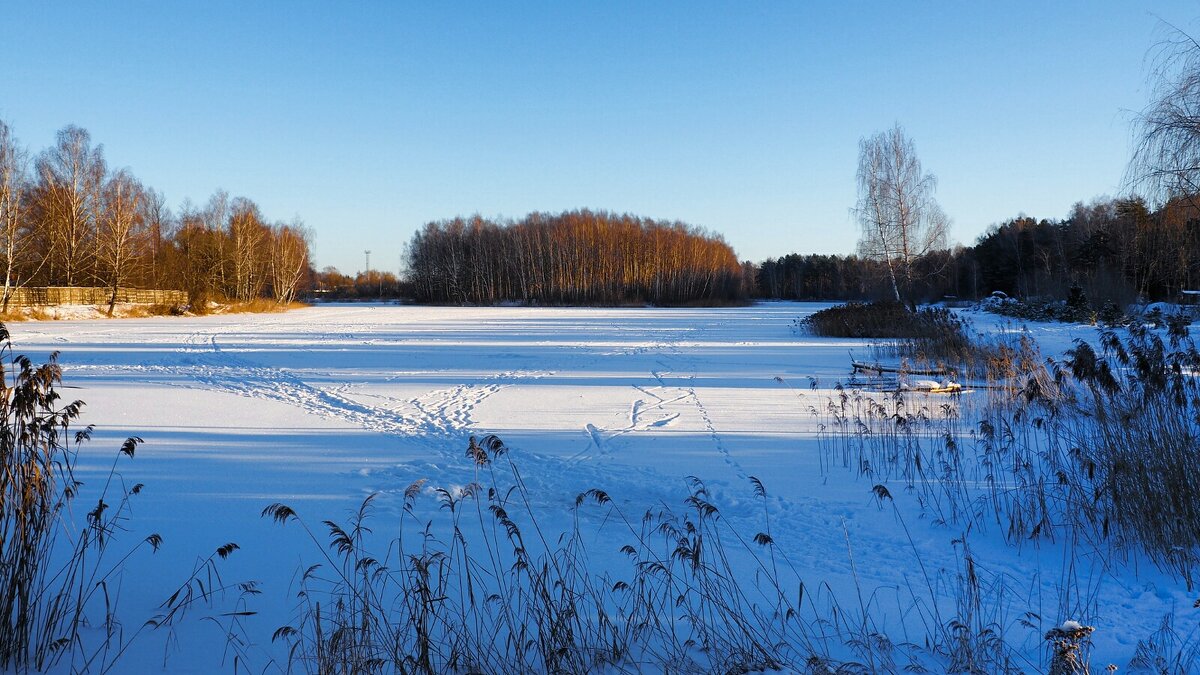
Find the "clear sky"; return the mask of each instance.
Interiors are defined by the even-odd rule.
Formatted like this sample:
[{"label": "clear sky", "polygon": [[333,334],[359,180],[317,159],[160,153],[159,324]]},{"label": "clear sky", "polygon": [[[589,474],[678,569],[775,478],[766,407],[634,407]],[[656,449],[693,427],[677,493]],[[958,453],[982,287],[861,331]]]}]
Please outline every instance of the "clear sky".
[{"label": "clear sky", "polygon": [[742,258],[756,260],[792,252],[849,253],[859,236],[852,219],[858,139],[899,123],[907,129],[927,170],[939,176],[938,198],[954,222],[954,239],[968,244],[989,225],[1019,214],[1063,218],[1074,202],[1119,192],[1131,142],[1130,119],[1147,101],[1147,49],[1163,35],[1163,21],[1198,33],[1200,4],[1189,1],[989,2],[563,2],[352,2],[6,2],[0,5],[0,112],[23,144],[37,150],[52,144],[55,131],[70,122],[85,127],[104,147],[111,167],[126,166],[176,206],[186,198],[202,204],[217,187],[255,200],[273,221],[301,217],[313,231],[315,264],[357,272],[370,248],[374,268],[398,268],[402,247],[421,223],[461,215],[509,216],[584,207],[685,221],[723,234]]}]

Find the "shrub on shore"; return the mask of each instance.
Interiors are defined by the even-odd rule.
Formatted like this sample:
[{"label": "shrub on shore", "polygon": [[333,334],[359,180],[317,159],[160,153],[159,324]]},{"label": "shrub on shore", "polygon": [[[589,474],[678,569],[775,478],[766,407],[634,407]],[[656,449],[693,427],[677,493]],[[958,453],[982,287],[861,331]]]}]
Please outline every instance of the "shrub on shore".
[{"label": "shrub on shore", "polygon": [[982,361],[984,355],[971,338],[968,323],[947,309],[932,307],[913,312],[902,304],[893,302],[849,303],[821,310],[798,322],[800,329],[822,337],[860,338],[890,342],[890,348],[897,355],[916,363],[972,369],[973,365]]}]

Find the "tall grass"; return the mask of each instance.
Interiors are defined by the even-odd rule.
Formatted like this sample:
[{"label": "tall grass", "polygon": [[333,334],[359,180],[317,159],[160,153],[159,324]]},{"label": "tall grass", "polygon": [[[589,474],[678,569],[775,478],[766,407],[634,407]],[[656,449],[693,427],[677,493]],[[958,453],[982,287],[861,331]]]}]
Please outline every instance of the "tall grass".
[{"label": "tall grass", "polygon": [[861,338],[876,341],[872,349],[873,356],[904,359],[899,369],[910,372],[923,370],[993,380],[1005,377],[1004,369],[1019,363],[1021,357],[1031,352],[1030,346],[1004,339],[982,339],[974,333],[968,321],[948,309],[937,307],[922,308],[915,312],[900,303],[879,302],[875,303],[849,303],[824,309],[796,322],[797,329],[824,337]]},{"label": "tall grass", "polygon": [[1114,331],[1103,331],[1100,336],[1100,352],[1081,340],[1069,353],[1065,364],[1079,386],[1073,409],[1087,419],[1070,429],[1070,438],[1079,449],[1080,480],[1093,495],[1091,507],[1103,533],[1122,549],[1141,549],[1157,564],[1173,571],[1186,582],[1188,590],[1193,590],[1200,546],[1200,412],[1200,355],[1182,320],[1174,320],[1164,336],[1139,324],[1131,326],[1124,340]]},{"label": "tall grass", "polygon": [[[749,584],[731,560],[730,537],[746,552],[773,544],[765,532],[744,540],[725,530],[704,486],[697,480],[681,514],[662,509],[631,519],[600,489],[580,493],[574,505],[574,527],[568,532],[544,532],[531,506],[531,495],[500,439],[491,436],[478,443],[472,438],[468,451],[477,464],[479,481],[456,489],[436,488],[433,496],[450,517],[443,532],[418,519],[414,505],[427,491],[419,481],[404,492],[404,524],[417,528],[415,548],[403,531],[383,557],[371,554],[365,544],[373,498],[368,497],[346,525],[324,521],[328,546],[289,506],[273,503],[263,516],[300,525],[323,551],[322,562],[301,572],[295,622],[277,629],[274,639],[288,641],[292,666],[307,672],[543,672],[584,673],[597,671],[744,672],[779,669],[786,663],[803,663],[816,649],[795,623],[796,609],[760,558],[762,582]],[[600,509],[621,530],[628,567],[620,578],[593,568],[579,522],[588,509]]]},{"label": "tall grass", "polygon": [[949,310],[933,307],[920,309],[914,312],[901,303],[890,302],[856,303],[852,302],[823,309],[808,316],[798,322],[800,326],[816,335],[827,337],[927,339],[935,340],[952,339],[964,345],[968,339],[964,322]]},{"label": "tall grass", "polygon": [[[85,614],[93,602],[98,603],[106,636],[113,637],[120,630],[114,614],[108,583],[125,558],[110,564],[106,557],[113,535],[128,516],[131,498],[141,490],[140,484],[127,489],[115,480],[116,462],[79,528],[72,525],[73,506],[83,484],[73,474],[79,445],[90,437],[91,426],[71,432],[84,404],[78,401],[63,404],[56,388],[62,376],[54,355],[46,364],[35,365],[24,356],[14,355],[6,327],[0,327],[0,563],[0,668],[43,670],[67,658],[68,662],[101,665],[108,640],[94,651],[81,640],[81,629],[89,619]],[[133,457],[140,439],[131,437],[122,446],[117,457]],[[156,549],[162,538],[152,534],[140,544]]]},{"label": "tall grass", "polygon": [[134,436],[124,440],[98,490],[85,485],[75,474],[79,448],[91,438],[92,426],[75,428],[84,405],[82,401],[64,402],[58,393],[62,373],[55,353],[41,366],[14,352],[7,328],[0,323],[0,671],[17,672],[56,670],[103,673],[119,668],[128,647],[139,635],[157,628],[173,629],[189,608],[208,603],[224,591],[224,585],[211,583],[217,575],[216,563],[238,547],[227,543],[199,565],[163,604],[159,615],[127,631],[118,609],[120,579],[130,558],[141,549],[159,550],[163,537],[152,533],[131,545],[118,544],[131,516],[133,500],[144,489],[142,484],[127,485],[118,470],[120,461],[133,458],[142,440]]},{"label": "tall grass", "polygon": [[232,301],[221,304],[215,309],[215,313],[277,313],[307,307],[306,303],[295,301],[284,303],[271,299],[260,298],[246,301]]},{"label": "tall grass", "polygon": [[[1122,575],[1146,558],[1191,588],[1199,528],[1197,487],[1200,355],[1179,325],[1165,335],[1135,327],[1124,337],[1104,332],[1099,351],[1081,342],[1060,362],[1044,359],[1024,336],[986,346],[983,370],[989,384],[970,394],[934,398],[902,391],[880,394],[838,387],[834,397],[818,409],[821,470],[828,476],[847,471],[866,478],[880,507],[890,503],[907,531],[896,498],[908,499],[936,526],[955,530],[955,570],[928,569],[912,545],[920,582],[892,591],[899,612],[924,626],[916,635],[893,640],[879,593],[858,583],[850,539],[846,544],[857,595],[839,597],[825,584],[811,585],[774,543],[768,510],[758,531],[733,528],[698,479],[681,509],[657,508],[631,518],[600,489],[587,490],[576,500],[572,530],[544,533],[530,505],[533,501],[502,443],[493,436],[468,448],[480,471],[469,486],[434,491],[450,520],[441,531],[417,517],[415,503],[430,491],[418,482],[405,493],[404,521],[415,536],[399,536],[382,558],[368,552],[365,538],[373,502],[369,498],[346,526],[326,520],[320,534],[284,505],[269,506],[264,515],[303,525],[316,546],[329,539],[325,562],[302,573],[295,620],[275,635],[288,643],[293,667],[316,672],[636,672],[745,672],[778,668],[813,673],[932,671],[983,673],[1088,667],[1089,629],[1079,633],[1067,619],[1088,620],[1098,614],[1095,573]],[[971,544],[986,535],[1018,548],[1052,541],[1065,549],[1057,596],[1043,605],[1021,581],[980,567]],[[1139,645],[1130,665],[1165,673],[1194,673],[1200,639],[1169,624]],[[588,511],[623,533],[603,535],[628,557],[628,569],[596,569],[586,544],[596,538],[583,527]],[[1045,636],[1043,657],[1031,663],[1028,650]],[[755,479],[754,493],[765,500],[765,488]]]},{"label": "tall grass", "polygon": [[[877,495],[908,494],[935,523],[977,533],[994,532],[1015,548],[1042,541],[1059,542],[1066,550],[1058,618],[1084,618],[1097,612],[1091,581],[1079,581],[1077,565],[1089,564],[1109,575],[1135,571],[1140,562],[1148,560],[1190,592],[1195,589],[1200,532],[1200,355],[1183,321],[1176,319],[1163,331],[1139,325],[1100,332],[1096,347],[1079,340],[1061,362],[1042,358],[1028,339],[987,347],[986,384],[975,392],[947,397],[842,389],[823,407],[809,409],[819,419],[822,471],[851,470],[875,483]],[[1142,643],[1135,664],[1169,664],[1154,672],[1194,672],[1200,644],[1195,633],[1162,632]]]},{"label": "tall grass", "polygon": [[[298,571],[294,619],[274,632],[274,640],[286,644],[289,670],[325,673],[397,673],[616,672],[743,673],[781,670],[808,673],[926,672],[949,666],[956,672],[1019,672],[1022,662],[1003,639],[1011,624],[991,593],[1005,580],[978,569],[964,541],[957,574],[930,573],[923,589],[893,589],[898,603],[921,615],[928,634],[916,641],[890,639],[881,591],[860,586],[852,596],[840,597],[825,583],[807,584],[785,552],[775,546],[765,486],[751,477],[751,491],[765,505],[759,529],[733,527],[701,480],[689,478],[690,493],[676,510],[664,504],[636,515],[626,513],[607,493],[595,487],[577,495],[569,529],[549,532],[539,518],[519,469],[496,436],[470,442],[468,453],[478,467],[477,480],[459,488],[431,488],[418,480],[405,491],[401,532],[382,556],[370,549],[375,496],[368,497],[344,524],[327,520],[315,527],[284,503],[268,505],[262,516],[306,532],[319,559]],[[419,517],[418,501],[434,499],[447,516],[436,522]],[[619,550],[624,563],[592,557],[597,541]],[[941,595],[948,589],[958,598],[947,613]],[[847,536],[846,554],[853,570],[854,551]]]},{"label": "tall grass", "polygon": [[1040,360],[1028,341],[996,350],[989,384],[968,396],[929,398],[897,392],[887,396],[843,388],[823,409],[810,409],[820,420],[822,454],[826,468],[839,465],[884,483],[898,483],[940,522],[985,528],[997,526],[1014,546],[1031,539],[1081,538],[1101,548],[1122,552],[1137,550],[1177,573],[1191,589],[1200,537],[1200,405],[1200,355],[1191,339],[1178,329],[1166,339],[1151,330],[1134,325],[1123,339],[1114,331],[1101,332],[1099,351],[1080,340],[1062,363]]}]

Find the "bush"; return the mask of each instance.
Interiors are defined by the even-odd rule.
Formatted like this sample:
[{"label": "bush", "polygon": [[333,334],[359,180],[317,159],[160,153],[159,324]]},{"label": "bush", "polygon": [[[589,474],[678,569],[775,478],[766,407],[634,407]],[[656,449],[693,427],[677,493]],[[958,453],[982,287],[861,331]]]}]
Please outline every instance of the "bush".
[{"label": "bush", "polygon": [[1081,287],[1072,285],[1066,300],[1051,300],[1034,298],[1023,301],[1012,298],[990,298],[980,303],[980,308],[988,312],[1028,321],[1095,324],[1100,323],[1114,325],[1126,323],[1130,318],[1110,299],[1097,310],[1089,301]]},{"label": "bush", "polygon": [[971,339],[968,324],[949,310],[942,308],[924,308],[914,312],[900,303],[888,302],[871,303],[849,303],[821,310],[798,322],[801,329],[823,337],[836,337],[897,340],[892,346],[893,353],[915,362],[939,365],[970,365],[982,360],[979,351]]},{"label": "bush", "polygon": [[821,310],[803,319],[800,324],[814,334],[824,337],[867,338],[922,338],[931,337],[945,330],[957,330],[959,322],[948,310],[928,308],[913,312],[901,303],[889,302],[849,303]]}]

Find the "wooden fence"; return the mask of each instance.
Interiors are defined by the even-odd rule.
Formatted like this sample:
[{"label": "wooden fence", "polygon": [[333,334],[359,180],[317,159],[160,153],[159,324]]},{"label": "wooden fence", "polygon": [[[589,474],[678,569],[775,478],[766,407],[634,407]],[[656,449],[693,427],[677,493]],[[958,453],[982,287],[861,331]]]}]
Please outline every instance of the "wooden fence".
[{"label": "wooden fence", "polygon": [[[13,290],[9,305],[20,306],[93,305],[107,305],[112,293],[111,288],[97,287],[22,287]],[[121,303],[182,305],[188,302],[186,291],[158,289],[139,289],[122,287],[117,290],[117,302]]]}]

